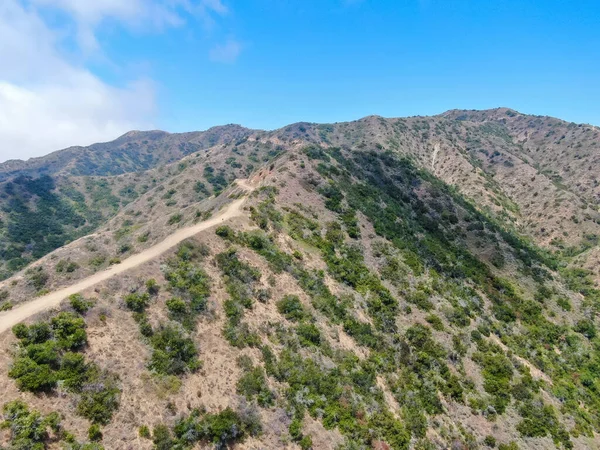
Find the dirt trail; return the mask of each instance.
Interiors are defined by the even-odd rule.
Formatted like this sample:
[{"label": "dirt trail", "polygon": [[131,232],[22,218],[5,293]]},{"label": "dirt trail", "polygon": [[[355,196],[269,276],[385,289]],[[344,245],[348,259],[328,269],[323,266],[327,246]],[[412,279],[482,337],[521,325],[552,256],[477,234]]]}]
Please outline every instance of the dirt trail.
[{"label": "dirt trail", "polygon": [[[70,286],[40,297],[20,305],[9,311],[0,314],[0,334],[19,323],[34,315],[57,306],[70,295],[80,292],[108,279],[156,258],[184,240],[230,219],[242,215],[242,206],[246,198],[244,197],[231,202],[224,211],[209,219],[196,225],[180,229],[157,244],[139,253],[128,258],[120,263],[105,270],[94,274]],[[247,192],[251,191],[255,188],[245,180],[236,180],[237,185]]]}]

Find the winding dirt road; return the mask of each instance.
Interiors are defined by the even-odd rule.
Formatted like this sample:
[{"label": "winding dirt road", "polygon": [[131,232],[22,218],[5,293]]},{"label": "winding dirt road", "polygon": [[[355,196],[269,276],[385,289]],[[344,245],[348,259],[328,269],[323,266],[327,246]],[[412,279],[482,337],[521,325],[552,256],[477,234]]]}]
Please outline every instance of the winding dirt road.
[{"label": "winding dirt road", "polygon": [[[242,215],[242,207],[245,196],[230,203],[225,210],[213,217],[196,225],[180,229],[159,243],[139,253],[128,258],[120,263],[105,270],[94,274],[67,287],[22,304],[9,311],[0,314],[0,334],[9,329],[15,325],[38,313],[57,307],[61,302],[69,296],[87,289],[97,284],[158,257],[184,240],[235,217]],[[253,191],[254,187],[245,180],[236,180],[237,185],[247,192]]]}]

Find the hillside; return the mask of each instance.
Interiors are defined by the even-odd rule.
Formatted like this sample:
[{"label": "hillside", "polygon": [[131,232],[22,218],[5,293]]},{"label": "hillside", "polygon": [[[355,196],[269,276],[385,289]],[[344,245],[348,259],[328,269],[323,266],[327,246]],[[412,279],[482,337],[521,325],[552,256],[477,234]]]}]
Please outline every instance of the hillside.
[{"label": "hillside", "polygon": [[[37,441],[50,448],[176,448],[505,449],[599,448],[600,410],[598,312],[600,297],[593,269],[598,233],[598,129],[500,109],[488,111],[451,111],[440,116],[393,119],[370,117],[355,122],[325,125],[302,123],[267,132],[226,127],[207,138],[151,132],[164,151],[143,167],[126,155],[127,163],[86,173],[82,149],[66,150],[37,161],[5,164],[2,246],[21,252],[2,256],[7,277],[22,267],[9,261],[35,262],[0,283],[1,319],[22,310],[22,303],[96,276],[100,280],[64,301],[60,308],[44,312],[0,335],[0,378],[6,424],[0,444],[29,449]],[[227,211],[235,201],[244,203],[242,214],[222,221],[143,264],[130,264],[135,255],[164,241],[166,237]],[[99,147],[119,153],[129,140],[154,142],[135,133]],[[33,230],[29,240],[13,233],[27,222]],[[200,146],[195,151],[177,153],[186,138]],[[253,193],[243,193],[233,180],[245,178]],[[18,424],[34,420],[38,431],[27,432]],[[86,186],[105,185],[100,196]],[[51,217],[54,228],[40,232]]]},{"label": "hillside", "polygon": [[[9,161],[0,167],[0,213],[0,255],[5,264],[0,270],[0,278],[11,274],[56,248],[98,229],[128,205],[153,188],[166,189],[166,182],[174,183],[175,166],[185,160],[194,165],[207,156],[216,174],[194,173],[193,177],[209,187],[200,193],[211,194],[211,184],[217,191],[235,178],[247,176],[269,157],[295,146],[312,144],[350,148],[388,149],[410,158],[420,167],[428,170],[450,185],[455,187],[480,210],[502,221],[505,226],[554,252],[560,252],[577,266],[591,270],[597,283],[600,278],[596,262],[600,257],[596,249],[600,233],[599,190],[595,168],[599,162],[600,133],[596,127],[572,124],[552,118],[529,116],[504,108],[486,111],[451,111],[440,116],[397,119],[370,117],[355,122],[324,125],[301,123],[270,132],[254,131],[233,125],[213,128],[205,132],[170,134],[162,132],[131,132],[111,143],[97,144],[87,148],[72,148],[27,161]],[[200,200],[191,192],[187,192],[188,203]],[[41,217],[52,219],[39,227]]]}]

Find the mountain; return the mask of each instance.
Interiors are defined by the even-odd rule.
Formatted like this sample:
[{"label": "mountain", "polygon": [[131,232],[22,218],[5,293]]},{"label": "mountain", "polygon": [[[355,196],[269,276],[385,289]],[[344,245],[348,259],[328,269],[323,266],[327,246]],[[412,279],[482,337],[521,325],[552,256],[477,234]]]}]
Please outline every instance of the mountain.
[{"label": "mountain", "polygon": [[161,131],[131,131],[111,142],[95,144],[88,147],[73,147],[55,152],[43,157],[33,158],[26,161],[12,160],[0,164],[0,181],[17,175],[27,175],[32,176],[65,174],[77,176],[96,176],[119,175],[125,173],[141,171],[178,160],[187,155],[227,142],[236,141],[249,135],[252,131],[236,125],[227,125],[212,128],[203,132],[172,134]]},{"label": "mountain", "polygon": [[[69,448],[242,448],[505,449],[598,448],[600,424],[600,364],[598,261],[598,128],[501,109],[485,111],[450,111],[439,116],[390,119],[372,116],[353,122],[332,124],[299,123],[269,132],[226,126],[199,133],[132,132],[111,143],[64,150],[46,157],[2,165],[2,258],[7,279],[0,286],[0,323],[28,322],[0,335],[0,385],[5,395],[3,445],[63,445]],[[58,309],[31,316],[61,289],[80,284],[86,288],[66,299]],[[185,240],[187,227],[209,220],[220,224]],[[33,420],[40,431],[27,434],[18,424]]]}]

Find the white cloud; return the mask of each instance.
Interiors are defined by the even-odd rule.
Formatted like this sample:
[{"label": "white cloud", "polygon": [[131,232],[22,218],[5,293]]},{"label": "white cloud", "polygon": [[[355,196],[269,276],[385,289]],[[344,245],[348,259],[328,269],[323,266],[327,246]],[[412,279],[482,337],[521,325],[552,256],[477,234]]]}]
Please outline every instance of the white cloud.
[{"label": "white cloud", "polygon": [[134,28],[142,29],[148,26],[157,29],[173,26],[179,26],[185,23],[184,13],[192,14],[200,17],[207,23],[212,23],[214,14],[221,16],[227,14],[228,10],[221,0],[64,0],[28,0],[34,5],[66,12],[73,18],[78,29],[78,37],[79,43],[86,51],[97,50],[98,46],[94,34],[94,28],[106,20],[115,20]]},{"label": "white cloud", "polygon": [[21,87],[11,83],[0,82],[0,160],[29,157],[46,154],[54,150],[74,145],[88,145],[95,142],[110,140],[132,129],[147,128],[152,127],[151,118],[154,107],[154,96],[151,83],[139,82],[122,89],[111,87],[85,72],[71,74],[73,83],[37,85],[33,87]]},{"label": "white cloud", "polygon": [[[156,107],[154,87],[150,80],[131,80],[117,87],[104,81],[85,66],[90,57],[104,59],[95,37],[96,30],[106,21],[114,21],[124,26],[143,31],[150,30],[154,31],[184,24],[186,16],[193,14],[205,20],[215,15],[225,15],[228,11],[221,0],[0,0],[0,82],[0,161],[16,158],[25,159],[72,145],[87,145],[94,142],[110,140],[127,131],[152,127]],[[48,17],[59,17],[63,26],[59,29],[51,27]],[[70,54],[62,52],[65,42],[76,45],[67,45]]]},{"label": "white cloud", "polygon": [[211,60],[216,62],[227,63],[234,63],[237,59],[242,51],[243,45],[235,39],[230,39],[223,44],[219,44],[212,48],[209,55]]}]

